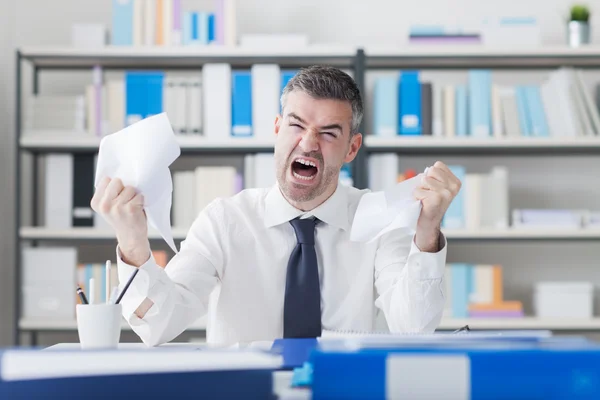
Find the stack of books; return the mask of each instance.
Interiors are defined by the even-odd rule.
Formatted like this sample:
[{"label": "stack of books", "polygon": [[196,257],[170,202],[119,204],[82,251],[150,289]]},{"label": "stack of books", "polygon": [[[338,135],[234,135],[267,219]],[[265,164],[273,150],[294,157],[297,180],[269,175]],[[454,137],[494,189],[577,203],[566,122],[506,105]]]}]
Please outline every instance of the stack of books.
[{"label": "stack of books", "polygon": [[236,0],[214,0],[214,6],[210,9],[204,11],[192,10],[182,10],[182,0],[113,0],[112,7],[112,27],[111,44],[118,46],[169,46],[192,45],[225,45],[232,46],[236,45]]},{"label": "stack of books", "polygon": [[433,44],[437,45],[444,44],[449,44],[453,45],[460,44],[478,44],[482,43],[482,38],[480,32],[470,31],[465,31],[462,29],[453,29],[442,26],[411,26],[409,30],[409,43],[414,44]]},{"label": "stack of books", "polygon": [[230,63],[204,64],[202,69],[196,72],[148,71],[125,71],[122,79],[116,78],[103,81],[102,67],[95,67],[93,82],[85,87],[85,96],[69,98],[55,102],[65,105],[67,111],[54,112],[55,97],[35,96],[31,99],[25,127],[40,130],[54,128],[60,128],[84,132],[99,137],[116,132],[144,118],[166,112],[176,134],[201,136],[209,140],[223,141],[233,137],[255,138],[274,141],[274,118],[280,111],[280,97],[285,86],[297,70],[281,70],[278,64],[258,64],[244,70],[232,70]]},{"label": "stack of books", "polygon": [[541,84],[515,85],[504,85],[493,83],[491,70],[468,70],[466,83],[452,84],[438,84],[422,79],[419,71],[403,71],[396,75],[376,78],[374,94],[374,134],[378,136],[391,137],[399,135],[414,136],[493,138],[548,137],[569,138],[600,135],[600,117],[597,106],[585,84],[581,70],[565,67],[551,72],[546,80]]},{"label": "stack of books", "polygon": [[444,279],[445,283],[446,305],[444,312],[444,317],[461,318],[514,318],[523,317],[523,304],[519,301],[504,301],[503,286],[503,278],[502,265],[481,265],[457,263],[449,263],[446,268]]},{"label": "stack of books", "polygon": [[82,131],[86,128],[86,105],[85,96],[81,95],[62,95],[38,94],[29,98],[26,105],[24,123],[24,129],[29,130],[64,131],[65,130]]}]

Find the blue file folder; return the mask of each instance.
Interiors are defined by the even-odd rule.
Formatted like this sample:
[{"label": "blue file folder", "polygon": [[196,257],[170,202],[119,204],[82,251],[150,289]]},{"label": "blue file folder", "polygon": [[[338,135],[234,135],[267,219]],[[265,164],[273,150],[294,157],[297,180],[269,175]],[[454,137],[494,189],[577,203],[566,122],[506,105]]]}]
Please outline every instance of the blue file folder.
[{"label": "blue file folder", "polygon": [[[551,338],[533,341],[512,340],[466,341],[462,344],[450,341],[446,344],[429,345],[425,343],[414,345],[384,346],[377,348],[336,350],[316,349],[311,356],[313,368],[312,399],[385,399],[390,397],[390,392],[401,393],[407,398],[420,398],[421,393],[432,391],[427,385],[440,385],[456,387],[455,392],[445,392],[446,398],[458,398],[467,400],[498,399],[600,399],[600,346],[579,338],[575,340]],[[447,381],[447,375],[457,376],[452,366],[445,371],[439,369],[440,364],[454,365],[461,370],[459,385]],[[403,374],[419,375],[418,379],[404,384],[407,392],[403,392],[403,386],[398,384]],[[408,364],[406,360],[412,360],[414,368],[420,368],[419,372],[407,372]],[[404,369],[394,367],[399,359]]]},{"label": "blue file folder", "polygon": [[310,359],[311,352],[318,346],[318,340],[314,338],[300,338],[296,339],[276,339],[273,344],[270,351],[275,354],[283,355],[283,362],[282,369],[287,370],[303,367],[306,362]]}]

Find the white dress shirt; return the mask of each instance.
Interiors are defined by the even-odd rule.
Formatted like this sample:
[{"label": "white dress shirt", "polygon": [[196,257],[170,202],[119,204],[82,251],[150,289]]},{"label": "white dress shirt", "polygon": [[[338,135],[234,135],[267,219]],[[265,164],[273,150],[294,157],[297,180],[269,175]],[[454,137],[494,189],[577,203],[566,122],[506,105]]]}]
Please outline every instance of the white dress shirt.
[{"label": "white dress shirt", "polygon": [[[276,185],[271,188],[245,190],[232,197],[215,200],[198,215],[180,249],[163,270],[152,257],[143,265],[122,301],[124,317],[144,342],[151,346],[171,341],[198,319],[208,313],[207,342],[217,344],[233,344],[282,338],[284,300],[288,259],[297,242],[293,228],[288,221],[306,213],[289,204]],[[393,230],[371,243],[353,242],[349,240],[351,224],[361,196],[368,191],[339,184],[333,196],[309,213],[321,221],[315,228],[315,242],[321,288],[322,330],[374,331],[378,312],[382,312],[391,332],[432,332],[437,328],[442,316],[444,305],[443,279],[447,246],[445,237],[440,236],[440,250],[435,253],[421,252],[414,242],[414,237]],[[117,250],[119,278],[122,285],[135,269],[124,263]],[[134,312],[146,297],[155,303],[141,320]]]}]

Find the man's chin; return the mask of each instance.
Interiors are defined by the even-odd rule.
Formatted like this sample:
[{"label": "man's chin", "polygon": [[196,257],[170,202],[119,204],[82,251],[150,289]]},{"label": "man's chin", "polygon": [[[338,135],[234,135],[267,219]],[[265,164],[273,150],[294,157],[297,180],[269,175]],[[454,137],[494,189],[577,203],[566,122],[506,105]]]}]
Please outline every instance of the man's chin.
[{"label": "man's chin", "polygon": [[317,196],[318,190],[318,186],[314,185],[309,185],[301,183],[288,181],[286,185],[285,191],[286,197],[295,202],[305,202],[313,200]]}]

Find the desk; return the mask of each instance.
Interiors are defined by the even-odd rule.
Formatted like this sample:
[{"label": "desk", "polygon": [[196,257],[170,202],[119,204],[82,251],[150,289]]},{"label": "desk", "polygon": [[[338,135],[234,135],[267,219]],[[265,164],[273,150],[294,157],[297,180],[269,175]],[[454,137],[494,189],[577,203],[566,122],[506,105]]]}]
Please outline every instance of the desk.
[{"label": "desk", "polygon": [[[279,400],[307,400],[311,398],[310,390],[290,387],[293,372],[289,371],[276,371],[273,375],[273,391]],[[142,343],[119,343],[119,350],[134,350],[161,351],[188,349],[192,351],[196,349],[200,349],[209,346],[203,343],[168,343],[154,347],[149,347]],[[80,350],[80,343],[63,343],[44,348],[42,351],[49,351]],[[259,344],[258,347],[268,349],[264,344]]]}]

